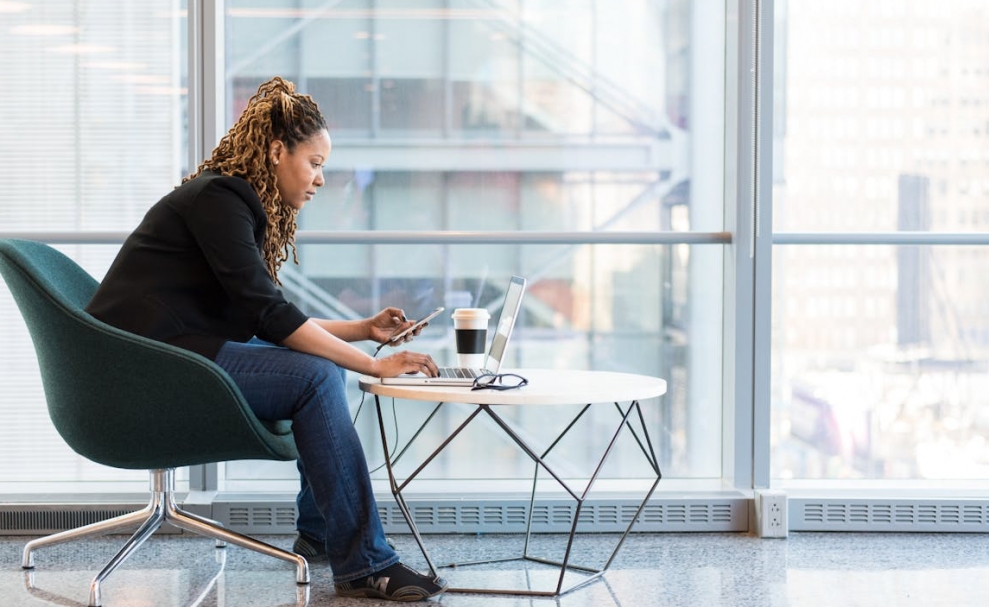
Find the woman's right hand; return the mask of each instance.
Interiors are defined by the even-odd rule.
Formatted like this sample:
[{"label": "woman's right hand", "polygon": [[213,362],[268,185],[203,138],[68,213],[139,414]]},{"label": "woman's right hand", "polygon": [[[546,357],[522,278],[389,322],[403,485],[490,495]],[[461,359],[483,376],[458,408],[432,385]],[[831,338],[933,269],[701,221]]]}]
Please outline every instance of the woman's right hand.
[{"label": "woman's right hand", "polygon": [[438,375],[438,367],[430,355],[409,351],[403,351],[375,360],[375,377],[394,377],[404,374],[422,373],[433,378]]}]

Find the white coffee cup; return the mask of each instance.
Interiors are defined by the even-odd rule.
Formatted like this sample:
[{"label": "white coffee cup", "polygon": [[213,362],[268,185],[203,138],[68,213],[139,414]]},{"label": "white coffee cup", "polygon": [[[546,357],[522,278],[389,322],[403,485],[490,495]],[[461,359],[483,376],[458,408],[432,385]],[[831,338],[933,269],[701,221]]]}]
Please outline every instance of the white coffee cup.
[{"label": "white coffee cup", "polygon": [[480,368],[485,364],[488,322],[491,314],[484,308],[456,308],[452,314],[456,338],[458,358],[458,365],[462,367]]}]

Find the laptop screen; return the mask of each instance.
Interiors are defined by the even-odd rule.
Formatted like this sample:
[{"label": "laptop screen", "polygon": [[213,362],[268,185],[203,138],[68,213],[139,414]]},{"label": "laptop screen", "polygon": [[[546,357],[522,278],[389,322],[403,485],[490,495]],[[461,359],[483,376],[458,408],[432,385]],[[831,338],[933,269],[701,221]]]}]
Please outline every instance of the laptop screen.
[{"label": "laptop screen", "polygon": [[497,373],[500,368],[505,351],[519,313],[525,286],[525,279],[514,275],[508,288],[502,310],[500,314],[484,367],[487,370]]}]

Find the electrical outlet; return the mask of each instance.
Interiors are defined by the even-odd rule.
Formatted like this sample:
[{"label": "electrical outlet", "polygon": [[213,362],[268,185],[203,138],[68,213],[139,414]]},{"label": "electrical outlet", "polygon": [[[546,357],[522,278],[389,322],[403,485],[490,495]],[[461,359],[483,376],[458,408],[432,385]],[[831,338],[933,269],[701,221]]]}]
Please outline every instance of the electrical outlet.
[{"label": "electrical outlet", "polygon": [[781,491],[768,491],[758,491],[755,495],[757,522],[759,531],[759,536],[765,538],[785,538],[788,534],[787,505],[786,495]]}]

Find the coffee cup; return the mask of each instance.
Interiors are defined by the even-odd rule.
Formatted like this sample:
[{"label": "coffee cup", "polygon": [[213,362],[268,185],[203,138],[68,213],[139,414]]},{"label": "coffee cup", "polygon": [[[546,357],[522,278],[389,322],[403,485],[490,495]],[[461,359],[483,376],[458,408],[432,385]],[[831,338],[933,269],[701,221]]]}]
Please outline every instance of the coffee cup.
[{"label": "coffee cup", "polygon": [[459,367],[482,368],[485,362],[487,337],[487,328],[490,314],[485,308],[457,308],[452,315],[454,326]]}]

